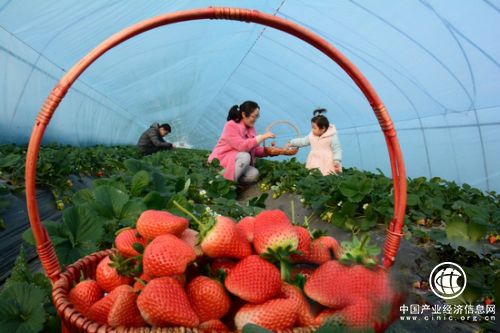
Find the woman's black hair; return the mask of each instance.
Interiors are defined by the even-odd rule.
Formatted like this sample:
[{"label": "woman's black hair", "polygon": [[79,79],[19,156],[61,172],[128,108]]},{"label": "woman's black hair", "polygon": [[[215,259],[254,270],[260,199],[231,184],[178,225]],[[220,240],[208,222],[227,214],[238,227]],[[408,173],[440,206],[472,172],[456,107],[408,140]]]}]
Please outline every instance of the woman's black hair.
[{"label": "woman's black hair", "polygon": [[327,110],[323,108],[319,108],[313,111],[313,117],[311,120],[311,122],[316,124],[320,129],[324,129],[329,127],[329,120],[322,114],[327,112]]},{"label": "woman's black hair", "polygon": [[163,123],[165,124],[161,124],[159,127],[159,128],[163,128],[164,129],[170,133],[171,131],[171,126],[167,123]]},{"label": "woman's black hair", "polygon": [[240,105],[241,106],[236,105],[232,106],[228,112],[227,121],[233,120],[236,122],[240,122],[242,118],[242,113],[244,113],[246,117],[249,117],[255,110],[260,108],[258,104],[256,102],[250,101],[245,101],[245,102]]}]

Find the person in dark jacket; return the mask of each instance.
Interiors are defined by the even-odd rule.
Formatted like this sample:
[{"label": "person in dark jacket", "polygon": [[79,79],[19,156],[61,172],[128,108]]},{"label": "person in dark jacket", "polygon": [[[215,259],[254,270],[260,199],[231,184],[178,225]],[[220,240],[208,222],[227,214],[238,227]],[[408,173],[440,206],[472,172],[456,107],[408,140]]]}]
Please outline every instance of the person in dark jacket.
[{"label": "person in dark jacket", "polygon": [[171,128],[169,124],[166,123],[161,125],[157,123],[154,123],[141,135],[138,141],[138,149],[142,155],[148,155],[152,154],[161,150],[169,150],[175,147],[170,143],[166,142],[163,138],[171,132]]}]

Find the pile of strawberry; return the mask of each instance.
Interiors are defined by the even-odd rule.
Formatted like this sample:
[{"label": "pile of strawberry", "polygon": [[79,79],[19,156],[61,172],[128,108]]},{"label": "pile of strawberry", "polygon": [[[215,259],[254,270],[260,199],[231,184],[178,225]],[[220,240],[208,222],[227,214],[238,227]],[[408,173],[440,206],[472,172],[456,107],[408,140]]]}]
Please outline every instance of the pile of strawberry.
[{"label": "pile of strawberry", "polygon": [[[266,210],[254,217],[246,217],[236,223],[230,218],[213,214],[203,216],[199,219],[186,211],[200,230],[189,229],[189,220],[164,211],[147,210],[138,218],[135,229],[120,230],[115,239],[116,252],[102,260],[97,267],[94,280],[84,280],[75,285],[69,293],[69,300],[82,315],[101,324],[115,326],[138,327],[145,326],[164,327],[181,326],[197,328],[207,332],[226,332],[240,330],[249,322],[275,331],[296,327],[317,327],[327,321],[337,321],[344,326],[380,329],[391,320],[391,311],[380,311],[394,308],[395,294],[391,288],[387,272],[379,268],[371,269],[359,264],[347,266],[339,261],[347,256],[337,241],[329,236],[312,237],[308,229],[293,225],[281,210]],[[357,249],[347,249],[350,258]]]}]

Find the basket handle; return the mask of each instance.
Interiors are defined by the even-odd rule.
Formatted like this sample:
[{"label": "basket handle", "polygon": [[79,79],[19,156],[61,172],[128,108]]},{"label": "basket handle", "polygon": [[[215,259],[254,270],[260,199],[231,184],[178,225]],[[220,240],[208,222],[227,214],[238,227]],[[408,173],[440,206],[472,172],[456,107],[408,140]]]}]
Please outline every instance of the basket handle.
[{"label": "basket handle", "polygon": [[[285,120],[277,120],[275,121],[274,121],[267,126],[265,130],[267,132],[271,131],[272,127],[279,124],[284,124],[289,126],[293,128],[297,136],[297,138],[300,137],[300,132],[297,126],[290,122]],[[266,147],[266,140],[263,140],[263,146]]]},{"label": "basket handle", "polygon": [[[210,7],[209,8],[193,9],[160,15],[137,23],[113,35],[104,41],[86,55],[65,74],[54,87],[42,107],[36,119],[30,139],[27,153],[25,177],[26,185],[26,194],[29,219],[37,245],[50,248],[46,253],[53,252],[48,257],[53,257],[55,252],[49,236],[40,222],[35,190],[36,164],[43,135],[52,116],[69,89],[82,73],[96,60],[110,49],[135,36],[158,27],[180,22],[207,19],[219,19],[248,22],[252,22],[271,27],[297,37],[313,46],[337,63],[352,79],[362,92],[372,107],[384,133],[391,161],[391,167],[394,189],[394,199],[395,203],[394,214],[389,230],[394,233],[397,237],[387,237],[383,263],[385,267],[390,267],[394,260],[395,254],[399,248],[400,236],[404,221],[404,215],[406,207],[406,176],[402,154],[393,124],[381,100],[371,85],[357,68],[342,54],[325,40],[311,31],[297,24],[283,18],[253,10],[236,8]],[[60,273],[59,263],[55,264],[48,259],[46,254],[42,255],[39,250],[40,260],[48,276],[54,281]]]}]

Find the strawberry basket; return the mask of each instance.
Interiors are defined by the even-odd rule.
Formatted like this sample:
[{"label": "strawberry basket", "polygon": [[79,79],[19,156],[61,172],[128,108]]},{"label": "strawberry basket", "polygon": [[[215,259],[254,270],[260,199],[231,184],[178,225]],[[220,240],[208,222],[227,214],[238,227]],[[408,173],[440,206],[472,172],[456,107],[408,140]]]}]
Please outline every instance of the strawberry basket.
[{"label": "strawberry basket", "polygon": [[[141,33],[165,25],[186,21],[209,19],[221,19],[256,23],[268,26],[290,34],[310,44],[333,60],[349,75],[362,91],[372,108],[384,134],[389,154],[394,188],[394,214],[388,229],[380,268],[389,269],[394,262],[401,240],[406,203],[406,177],[403,160],[393,123],[382,102],[370,84],[350,61],[326,41],[303,27],[279,17],[247,9],[209,7],[164,14],[135,24],[110,37],[85,56],[65,74],[55,86],[45,101],[36,119],[29,143],[26,161],[26,194],[29,219],[37,247],[37,252],[46,274],[53,283],[53,301],[63,324],[63,332],[202,332],[196,328],[180,327],[141,327],[137,328],[127,327],[116,327],[100,324],[86,317],[76,310],[68,296],[73,284],[79,280],[81,275],[87,278],[95,278],[97,264],[115,250],[101,251],[85,257],[61,270],[52,242],[44,226],[41,224],[35,190],[36,166],[43,135],[55,111],[74,82],[95,60],[115,46]],[[280,332],[313,332],[315,327],[297,327]]]},{"label": "strawberry basket", "polygon": [[[266,146],[266,142],[264,139],[263,147],[264,145],[264,150],[267,156],[272,156],[285,155],[287,156],[294,155],[298,152],[298,148],[276,147],[275,142],[271,142],[271,146]],[[301,136],[298,128],[292,123],[288,121],[284,120],[279,120],[273,122],[266,127],[266,132],[271,131],[274,126],[281,124],[287,125],[292,128],[295,132],[297,138]]]}]

